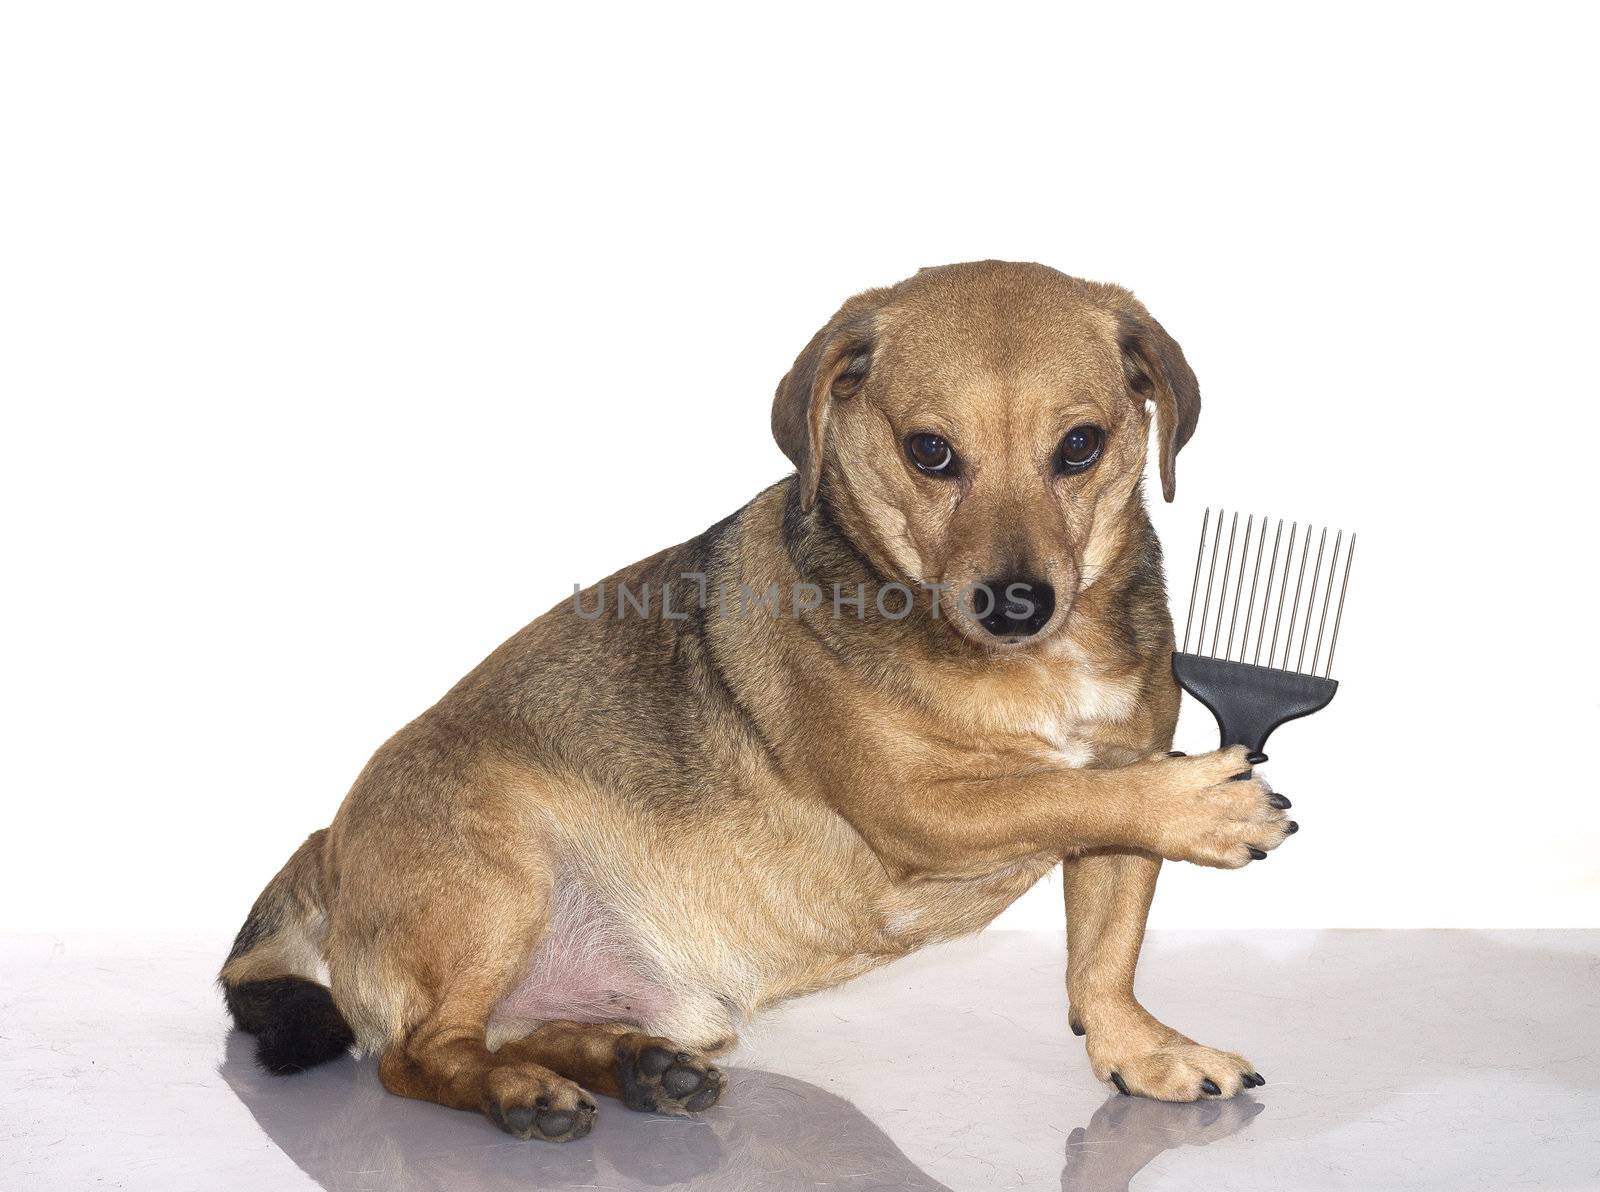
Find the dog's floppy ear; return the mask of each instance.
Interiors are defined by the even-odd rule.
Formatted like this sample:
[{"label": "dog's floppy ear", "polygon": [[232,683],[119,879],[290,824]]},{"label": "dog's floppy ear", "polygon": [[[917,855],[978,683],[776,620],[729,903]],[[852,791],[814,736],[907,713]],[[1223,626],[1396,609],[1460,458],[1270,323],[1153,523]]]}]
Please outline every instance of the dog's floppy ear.
[{"label": "dog's floppy ear", "polygon": [[870,291],[852,298],[809,342],[777,387],[772,409],[772,430],[777,443],[797,469],[802,508],[808,512],[815,504],[821,479],[827,427],[833,402],[853,395],[865,381],[870,370],[875,336],[875,313],[881,291]]},{"label": "dog's floppy ear", "polygon": [[1170,503],[1175,497],[1175,457],[1194,432],[1200,412],[1200,396],[1197,380],[1179,345],[1147,311],[1135,301],[1119,313],[1119,345],[1127,381],[1136,397],[1152,402],[1156,408],[1163,496]]}]

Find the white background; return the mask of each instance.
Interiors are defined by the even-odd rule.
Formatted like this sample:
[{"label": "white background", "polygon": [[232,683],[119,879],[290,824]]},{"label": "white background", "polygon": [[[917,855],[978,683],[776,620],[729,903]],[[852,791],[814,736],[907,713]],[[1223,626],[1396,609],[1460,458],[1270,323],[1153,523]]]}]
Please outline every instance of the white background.
[{"label": "white background", "polygon": [[[353,5],[10,5],[0,28],[0,395],[3,399],[3,800],[0,929],[233,930],[260,887],[308,830],[325,824],[367,754],[510,633],[571,590],[718,520],[788,470],[768,435],[769,395],[801,345],[847,294],[932,264],[990,256],[1035,260],[1132,287],[1185,346],[1206,394],[1200,431],[1180,462],[1178,504],[1158,510],[1180,616],[1201,508],[1224,504],[1361,530],[1332,707],[1276,736],[1268,776],[1292,797],[1304,831],[1267,862],[1233,874],[1170,866],[1154,914],[1160,925],[1595,925],[1600,905],[1594,554],[1596,410],[1592,34],[1577,7],[1066,7]],[[1009,925],[1058,925],[1058,895],[1041,888],[1006,916]],[[1178,744],[1206,748],[1215,730],[1191,705]]]}]

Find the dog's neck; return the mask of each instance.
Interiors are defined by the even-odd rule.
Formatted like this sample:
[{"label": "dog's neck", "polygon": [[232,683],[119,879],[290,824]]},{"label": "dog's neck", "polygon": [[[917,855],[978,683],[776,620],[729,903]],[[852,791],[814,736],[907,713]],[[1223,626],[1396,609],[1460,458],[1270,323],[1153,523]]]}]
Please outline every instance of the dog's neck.
[{"label": "dog's neck", "polygon": [[792,478],[784,485],[783,522],[784,544],[801,582],[816,584],[828,592],[834,584],[851,591],[863,584],[870,596],[879,588],[891,582],[858,545],[855,536],[843,525],[838,499],[827,483],[823,484],[811,509],[803,509],[797,476]]}]

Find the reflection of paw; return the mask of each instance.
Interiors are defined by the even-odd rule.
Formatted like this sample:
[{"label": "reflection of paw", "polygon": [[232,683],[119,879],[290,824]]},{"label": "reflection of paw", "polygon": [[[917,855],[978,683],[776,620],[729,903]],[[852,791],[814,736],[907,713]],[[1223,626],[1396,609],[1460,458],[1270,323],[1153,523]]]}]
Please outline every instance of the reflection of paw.
[{"label": "reflection of paw", "polygon": [[1203,1145],[1234,1134],[1266,1108],[1262,1102],[1252,1099],[1225,1099],[1207,1098],[1193,1104],[1169,1105],[1133,1097],[1111,1096],[1096,1110],[1082,1141],[1119,1139],[1124,1142],[1137,1142],[1143,1147],[1163,1150],[1182,1145]]},{"label": "reflection of paw", "polygon": [[484,1113],[505,1131],[517,1138],[561,1142],[582,1138],[590,1132],[597,1106],[578,1085],[534,1064],[505,1064],[489,1069],[484,1078]]},{"label": "reflection of paw", "polygon": [[1266,1107],[1253,1099],[1214,1100],[1210,1098],[1194,1104],[1173,1104],[1113,1095],[1098,1108],[1087,1127],[1075,1127],[1067,1140],[1061,1186],[1064,1192],[1102,1192],[1127,1188],[1134,1176],[1154,1158],[1179,1145],[1204,1145],[1237,1133]]},{"label": "reflection of paw", "polygon": [[725,1084],[723,1073],[702,1056],[679,1048],[668,1040],[640,1034],[628,1037],[618,1048],[617,1074],[623,1090],[622,1100],[630,1109],[682,1116],[708,1109],[719,1100]]},{"label": "reflection of paw", "polygon": [[1208,1097],[1231,1097],[1246,1089],[1266,1084],[1252,1063],[1239,1055],[1202,1046],[1160,1023],[1136,1005],[1092,1016],[1086,1044],[1095,1076],[1113,1085],[1120,1093],[1148,1097],[1163,1101],[1189,1102]]}]

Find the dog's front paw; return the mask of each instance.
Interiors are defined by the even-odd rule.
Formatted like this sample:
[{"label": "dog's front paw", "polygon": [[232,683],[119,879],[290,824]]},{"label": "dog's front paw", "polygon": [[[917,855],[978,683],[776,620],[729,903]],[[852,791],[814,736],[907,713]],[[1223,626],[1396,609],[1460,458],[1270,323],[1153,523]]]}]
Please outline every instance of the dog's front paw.
[{"label": "dog's front paw", "polygon": [[1254,775],[1246,750],[1238,746],[1194,757],[1170,757],[1147,763],[1144,777],[1151,795],[1150,819],[1153,823],[1155,851],[1166,858],[1221,868],[1238,868],[1264,857],[1299,829],[1285,814],[1291,803]]},{"label": "dog's front paw", "polygon": [[706,1110],[717,1103],[725,1087],[725,1078],[722,1072],[702,1056],[679,1048],[669,1040],[638,1034],[625,1039],[618,1048],[617,1072],[624,1102],[630,1109],[681,1116]]},{"label": "dog's front paw", "polygon": [[1160,1023],[1137,1006],[1122,1015],[1097,1016],[1087,1033],[1087,1049],[1095,1076],[1116,1088],[1120,1093],[1176,1102],[1190,1102],[1206,1098],[1226,1098],[1266,1083],[1252,1063],[1240,1055],[1205,1047]]}]

